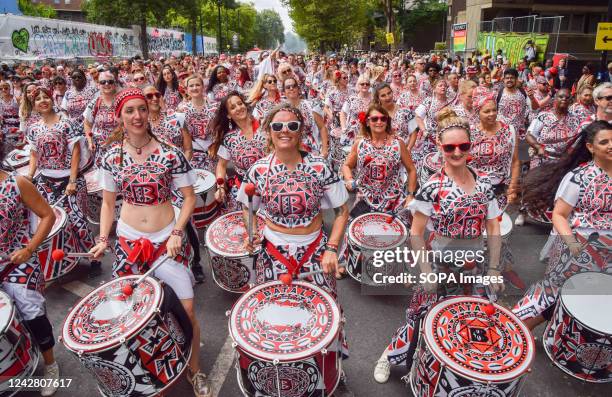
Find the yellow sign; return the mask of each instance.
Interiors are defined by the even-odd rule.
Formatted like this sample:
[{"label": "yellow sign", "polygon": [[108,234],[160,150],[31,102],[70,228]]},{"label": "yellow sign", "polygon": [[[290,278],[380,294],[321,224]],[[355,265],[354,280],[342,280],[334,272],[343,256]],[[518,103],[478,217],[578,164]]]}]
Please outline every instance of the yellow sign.
[{"label": "yellow sign", "polygon": [[394,44],[394,37],[393,33],[387,33],[386,36],[386,41],[388,45]]},{"label": "yellow sign", "polygon": [[612,50],[612,23],[608,22],[598,23],[597,33],[595,45],[595,50]]}]

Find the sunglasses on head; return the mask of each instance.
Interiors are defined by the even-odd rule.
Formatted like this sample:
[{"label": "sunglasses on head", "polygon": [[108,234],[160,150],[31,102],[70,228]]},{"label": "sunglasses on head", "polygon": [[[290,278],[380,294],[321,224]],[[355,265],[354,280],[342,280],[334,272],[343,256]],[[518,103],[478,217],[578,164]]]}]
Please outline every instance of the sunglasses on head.
[{"label": "sunglasses on head", "polygon": [[99,84],[104,85],[113,85],[115,84],[115,80],[99,80]]},{"label": "sunglasses on head", "polygon": [[301,126],[301,122],[297,121],[291,121],[287,122],[271,122],[270,125],[271,130],[275,132],[280,132],[285,128],[290,132],[298,132]]},{"label": "sunglasses on head", "polygon": [[149,93],[145,94],[145,96],[148,100],[152,100],[154,98],[161,98],[161,93],[157,92],[153,92],[155,93]]},{"label": "sunglasses on head", "polygon": [[471,142],[462,142],[464,143],[454,144],[443,144],[441,145],[444,152],[449,153],[453,153],[457,147],[460,151],[465,152],[469,151],[471,147]]},{"label": "sunglasses on head", "polygon": [[383,115],[381,116],[371,116],[367,119],[371,122],[375,122],[373,123],[380,122],[387,122],[388,117]]}]

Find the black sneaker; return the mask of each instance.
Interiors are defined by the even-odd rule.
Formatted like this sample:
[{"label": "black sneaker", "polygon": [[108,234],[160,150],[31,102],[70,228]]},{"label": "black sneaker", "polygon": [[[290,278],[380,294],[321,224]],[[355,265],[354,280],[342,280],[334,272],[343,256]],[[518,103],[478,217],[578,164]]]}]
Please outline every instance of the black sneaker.
[{"label": "black sneaker", "polygon": [[88,275],[89,278],[94,278],[99,276],[102,275],[101,261],[92,261],[90,264],[90,269]]},{"label": "black sneaker", "polygon": [[193,265],[191,269],[197,284],[200,284],[204,282],[206,278],[205,274],[202,267],[199,263]]},{"label": "black sneaker", "polygon": [[349,388],[347,384],[347,382],[345,374],[343,373],[338,384],[338,385],[335,390],[332,394],[333,397],[354,397],[355,395]]}]

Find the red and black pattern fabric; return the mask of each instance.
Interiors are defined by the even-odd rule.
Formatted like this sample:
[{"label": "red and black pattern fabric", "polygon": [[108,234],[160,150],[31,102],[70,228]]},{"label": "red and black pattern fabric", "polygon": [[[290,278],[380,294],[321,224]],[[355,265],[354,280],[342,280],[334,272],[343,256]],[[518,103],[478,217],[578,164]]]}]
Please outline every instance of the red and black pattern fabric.
[{"label": "red and black pattern fabric", "polygon": [[303,153],[302,162],[298,163],[294,170],[290,170],[272,153],[253,164],[246,175],[238,195],[238,201],[248,206],[248,198],[244,190],[245,183],[253,183],[256,188],[256,194],[253,198],[254,209],[259,208],[263,216],[278,225],[285,227],[301,227],[308,226],[323,209],[339,207],[347,201],[348,193],[337,174],[333,172],[325,159],[321,157]]},{"label": "red and black pattern fabric", "polygon": [[462,104],[458,103],[452,107],[453,111],[457,114],[457,116],[461,117],[468,121],[470,126],[474,128],[478,126],[480,122],[479,115],[475,110],[467,110]]},{"label": "red and black pattern fabric", "polygon": [[358,137],[361,126],[359,118],[359,114],[362,112],[366,113],[371,102],[371,98],[363,98],[358,95],[351,95],[342,106],[342,110],[346,115],[346,124],[341,136],[340,141],[340,146],[350,146],[354,142],[356,135]]},{"label": "red and black pattern fabric", "polygon": [[[540,113],[533,121],[530,125],[528,131],[538,142],[543,145],[548,157],[552,157],[553,159],[557,159],[565,153],[576,134],[579,133],[578,127],[580,123],[579,119],[569,114],[559,118],[554,111]],[[551,159],[543,159],[540,157],[535,157],[531,159],[530,168],[532,169],[546,162],[551,161]]]},{"label": "red and black pattern fabric", "polygon": [[473,191],[470,195],[465,192],[450,178],[442,171],[434,174],[419,190],[414,200],[409,204],[409,208],[430,217],[431,224],[435,234],[453,239],[472,239],[479,238],[485,228],[487,220],[496,218],[502,214],[497,202],[489,177],[484,173],[470,169],[476,183]]},{"label": "red and black pattern fabric", "polygon": [[6,102],[0,97],[0,117],[3,121],[1,132],[4,137],[8,134],[16,132],[19,128],[20,123],[19,114],[19,105],[15,97],[11,97],[10,101]]},{"label": "red and black pattern fabric", "polygon": [[150,123],[153,134],[159,139],[167,144],[172,145],[182,150],[183,148],[183,140],[182,129],[184,125],[184,115],[171,110],[164,110],[160,112],[158,124]]},{"label": "red and black pattern fabric", "polygon": [[179,106],[182,100],[181,94],[178,90],[174,90],[170,87],[166,87],[166,89],[164,93],[164,103],[166,107],[166,109],[172,110],[176,110]]},{"label": "red and black pattern fabric", "polygon": [[92,126],[91,131],[95,149],[94,157],[95,165],[101,168],[103,159],[109,146],[105,144],[110,135],[118,125],[118,121],[115,112],[115,108],[114,104],[108,105],[98,96],[90,101],[84,113],[84,119],[88,121]]},{"label": "red and black pattern fabric", "polygon": [[582,122],[596,113],[596,106],[593,104],[588,106],[580,103],[573,103],[569,108],[569,114],[577,119],[579,123],[583,123]]},{"label": "red and black pattern fabric", "polygon": [[30,143],[37,154],[37,167],[41,169],[54,170],[63,170],[70,169],[71,165],[72,153],[68,144],[82,136],[79,130],[70,122],[68,118],[62,115],[57,123],[50,127],[42,122],[37,123],[31,127],[30,132],[31,136]]},{"label": "red and black pattern fabric", "polygon": [[420,93],[414,94],[410,91],[406,90],[407,91],[402,92],[397,101],[397,105],[404,108],[404,107],[414,111],[423,101],[423,97]]},{"label": "red and black pattern fabric", "polygon": [[84,121],[84,113],[89,103],[93,100],[97,92],[96,87],[88,86],[79,92],[75,87],[72,87],[65,93],[60,107],[65,111],[70,120],[77,125],[82,125]]},{"label": "red and black pattern fabric", "polygon": [[519,135],[520,139],[524,139],[526,134],[526,130],[525,126],[529,112],[529,107],[525,95],[518,89],[511,93],[510,93],[504,89],[498,104],[498,114],[506,120],[513,126]]},{"label": "red and black pattern fabric", "polygon": [[212,142],[212,135],[208,127],[215,114],[217,107],[216,105],[205,105],[199,109],[194,106],[191,102],[183,102],[178,111],[185,114],[184,124],[193,139],[193,145],[194,153],[191,162],[195,168],[204,169],[210,172],[215,172],[216,165],[216,161],[210,158],[207,151]]},{"label": "red and black pattern fabric", "polygon": [[191,166],[180,150],[174,147],[161,143],[142,164],[137,163],[123,148],[121,144],[115,144],[108,152],[104,159],[102,170],[102,186],[104,190],[121,194],[125,202],[134,205],[152,206],[161,204],[172,199],[172,190],[194,184],[194,178],[191,174]]},{"label": "red and black pattern fabric", "polygon": [[391,119],[391,127],[394,134],[407,144],[410,138],[411,134],[415,131],[418,126],[416,123],[415,115],[414,111],[409,108],[405,108],[399,107],[394,113]]},{"label": "red and black pattern fabric", "polygon": [[318,155],[320,152],[320,137],[318,127],[315,121],[314,114],[315,110],[310,102],[306,100],[301,100],[297,107],[303,116],[302,139],[302,150]]},{"label": "red and black pattern fabric", "polygon": [[[24,204],[18,187],[15,172],[7,175],[6,179],[0,183],[0,250],[3,254],[8,255],[25,247],[30,240],[28,211]],[[18,266],[8,273],[4,281],[11,283],[20,284],[31,290],[35,290],[42,292],[44,285],[44,278],[40,269],[40,265],[36,260],[37,256],[33,255],[29,260]],[[11,264],[9,260],[0,258],[0,272]]]},{"label": "red and black pattern fabric", "polygon": [[415,115],[423,119],[428,136],[425,136],[420,132],[411,153],[414,162],[420,167],[423,158],[428,154],[437,150],[436,146],[437,126],[437,113],[450,104],[448,99],[441,101],[434,96],[428,96],[423,101],[415,110]]},{"label": "red and black pattern fabric", "polygon": [[[76,181],[76,193],[72,195],[66,195],[57,205],[64,209],[68,217],[67,227],[71,229],[71,233],[75,236],[75,239],[79,245],[77,248],[79,252],[88,252],[95,244],[92,232],[89,228],[89,223],[86,218],[87,204],[88,198],[86,186],[86,182],[83,176],[79,175]],[[37,189],[48,203],[57,203],[60,198],[65,195],[65,189],[69,181],[69,177],[59,178],[52,178],[39,174],[34,180]]]},{"label": "red and black pattern fabric", "polygon": [[211,103],[219,102],[232,91],[239,91],[239,87],[235,82],[229,81],[231,82],[224,83],[218,82],[212,89],[209,93],[207,97]]},{"label": "red and black pattern fabric", "polygon": [[31,132],[31,128],[39,122],[43,118],[37,111],[33,111],[28,118],[22,123],[20,123],[20,127],[23,132],[28,143],[32,145],[33,140],[33,136]]},{"label": "red and black pattern fabric", "polygon": [[279,93],[274,100],[269,99],[268,96],[261,98],[256,104],[252,112],[253,117],[257,119],[259,122],[263,122],[269,111],[277,105],[280,104],[281,98]]},{"label": "red and black pattern fabric", "polygon": [[334,116],[331,120],[327,120],[328,124],[328,128],[330,131],[335,128],[339,128],[340,126],[339,118],[338,114],[342,109],[342,107],[347,100],[349,96],[349,89],[342,91],[336,87],[332,87],[327,93],[324,100],[324,105],[328,106]]}]

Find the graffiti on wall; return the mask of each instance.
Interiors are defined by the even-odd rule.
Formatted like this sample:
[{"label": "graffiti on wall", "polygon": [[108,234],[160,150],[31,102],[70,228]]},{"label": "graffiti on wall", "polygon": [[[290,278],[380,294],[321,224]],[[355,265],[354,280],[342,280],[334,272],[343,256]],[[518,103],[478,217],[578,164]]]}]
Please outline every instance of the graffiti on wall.
[{"label": "graffiti on wall", "polygon": [[534,42],[537,50],[536,54],[539,62],[543,62],[545,55],[549,39],[549,34],[533,34],[513,33],[491,32],[478,32],[478,38],[477,47],[481,52],[486,49],[491,54],[495,54],[499,48],[503,51],[503,55],[514,65],[525,56],[525,48],[529,39]]},{"label": "graffiti on wall", "polygon": [[184,33],[165,29],[151,28],[147,28],[147,32],[149,52],[150,56],[159,57],[161,56],[166,57],[173,55],[177,56],[186,51],[185,38]]}]

